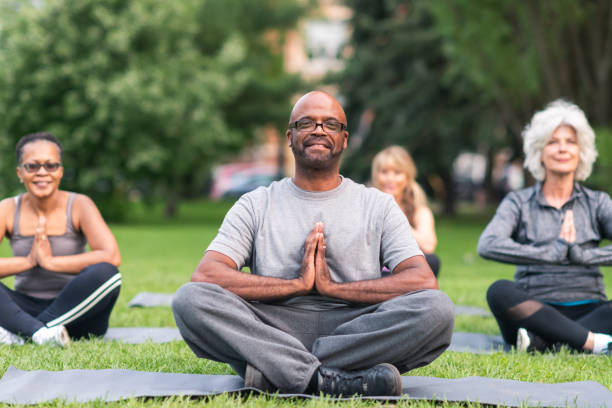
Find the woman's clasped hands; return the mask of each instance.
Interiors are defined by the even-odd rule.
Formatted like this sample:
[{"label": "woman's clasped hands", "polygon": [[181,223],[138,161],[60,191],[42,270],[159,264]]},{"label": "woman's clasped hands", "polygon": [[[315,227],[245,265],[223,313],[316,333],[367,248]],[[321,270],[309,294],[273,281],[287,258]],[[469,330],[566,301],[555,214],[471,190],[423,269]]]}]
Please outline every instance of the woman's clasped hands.
[{"label": "woman's clasped hands", "polygon": [[571,244],[576,241],[576,230],[574,224],[574,218],[572,210],[567,210],[565,214],[564,220],[562,224],[560,233],[559,238],[564,240]]},{"label": "woman's clasped hands", "polygon": [[50,263],[52,262],[53,256],[50,244],[47,236],[46,219],[44,215],[39,215],[38,224],[36,229],[33,243],[31,251],[28,257],[32,267],[39,266],[50,270]]}]

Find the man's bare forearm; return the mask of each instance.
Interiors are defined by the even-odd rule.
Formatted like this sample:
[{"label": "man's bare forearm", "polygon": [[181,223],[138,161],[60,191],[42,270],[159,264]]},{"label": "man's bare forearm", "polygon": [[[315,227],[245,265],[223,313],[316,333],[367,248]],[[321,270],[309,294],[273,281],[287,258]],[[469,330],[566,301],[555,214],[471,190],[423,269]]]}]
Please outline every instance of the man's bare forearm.
[{"label": "man's bare forearm", "polygon": [[397,271],[391,275],[376,279],[341,283],[337,283],[330,280],[326,282],[317,282],[317,290],[322,294],[352,302],[357,302],[370,304],[379,303],[410,292],[426,289],[438,289],[437,281],[423,257],[413,257],[421,259],[410,259],[403,262],[396,268]]},{"label": "man's bare forearm", "polygon": [[304,295],[308,293],[303,287],[299,279],[283,279],[254,275],[234,270],[223,272],[224,276],[219,276],[215,274],[204,275],[201,280],[193,276],[192,281],[214,283],[246,300],[252,301],[257,300],[262,300],[260,301],[281,299],[293,296]]},{"label": "man's bare forearm", "polygon": [[304,295],[310,292],[310,290],[301,278],[289,279],[283,279],[271,277],[266,277],[242,272],[229,265],[227,261],[219,260],[217,255],[207,253],[194,272],[191,279],[192,282],[203,282],[216,284],[246,300],[259,300],[263,301],[268,300],[275,300],[295,296]]},{"label": "man's bare forearm", "polygon": [[379,303],[413,291],[425,289],[437,289],[437,285],[434,285],[428,282],[407,282],[404,278],[397,275],[392,275],[387,277],[371,280],[359,281],[344,283],[330,283],[329,289],[325,291],[324,295],[341,299],[352,302],[371,304]]}]

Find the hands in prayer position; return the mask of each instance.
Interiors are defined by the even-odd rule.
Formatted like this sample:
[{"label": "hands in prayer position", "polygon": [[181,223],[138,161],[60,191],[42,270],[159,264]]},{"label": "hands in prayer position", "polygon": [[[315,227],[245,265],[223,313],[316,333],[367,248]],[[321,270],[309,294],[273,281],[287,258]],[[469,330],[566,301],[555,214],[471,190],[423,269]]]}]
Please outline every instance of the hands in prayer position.
[{"label": "hands in prayer position", "polygon": [[300,278],[304,284],[304,291],[309,292],[315,288],[321,294],[331,296],[334,282],[331,280],[325,256],[325,251],[326,247],[324,235],[324,226],[322,222],[318,222],[308,236],[305,242],[305,249],[300,272]]},{"label": "hands in prayer position", "polygon": [[561,227],[559,238],[563,239],[569,243],[574,243],[576,240],[576,232],[574,224],[573,210],[566,210],[565,217],[563,223]]},{"label": "hands in prayer position", "polygon": [[47,234],[46,223],[46,219],[42,214],[38,221],[38,225],[36,229],[33,243],[31,251],[28,257],[31,267],[40,266],[46,269],[48,269],[49,264],[53,256]]}]

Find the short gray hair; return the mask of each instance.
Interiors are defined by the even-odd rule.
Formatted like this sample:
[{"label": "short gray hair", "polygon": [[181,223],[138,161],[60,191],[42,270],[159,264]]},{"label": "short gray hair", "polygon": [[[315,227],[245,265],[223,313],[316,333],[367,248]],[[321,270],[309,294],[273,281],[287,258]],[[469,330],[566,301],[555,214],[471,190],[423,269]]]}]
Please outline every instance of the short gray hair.
[{"label": "short gray hair", "polygon": [[541,162],[541,152],[553,133],[559,126],[566,125],[572,127],[576,133],[578,145],[580,149],[580,159],[575,174],[575,179],[580,181],[586,179],[591,173],[593,165],[597,156],[597,151],[595,145],[595,133],[589,124],[583,111],[577,105],[561,99],[552,102],[543,110],[535,113],[530,122],[521,133],[524,139],[523,149],[525,154],[525,161],[524,166],[530,171],[534,178],[541,181],[545,179],[545,170]]}]

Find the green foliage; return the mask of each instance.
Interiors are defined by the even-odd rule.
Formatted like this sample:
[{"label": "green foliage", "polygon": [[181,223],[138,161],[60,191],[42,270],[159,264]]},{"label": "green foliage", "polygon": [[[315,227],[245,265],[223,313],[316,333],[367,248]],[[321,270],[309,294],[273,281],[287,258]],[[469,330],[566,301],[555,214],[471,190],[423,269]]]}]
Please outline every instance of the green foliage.
[{"label": "green foliage", "polygon": [[[445,183],[447,199],[454,194],[449,172],[453,159],[463,150],[477,150],[489,156],[501,146],[510,146],[517,157],[522,154],[521,131],[533,114],[554,99],[565,98],[577,103],[595,126],[609,127],[612,119],[612,41],[608,41],[612,3],[566,0],[550,2],[543,1],[481,0],[345,0],[354,9],[352,45],[353,53],[338,81],[346,98],[352,138],[360,146],[344,163],[344,172],[363,180],[367,178],[371,158],[378,150],[390,144],[399,144],[408,148],[415,157],[422,181],[438,174]],[[375,117],[369,128],[360,123],[363,112],[374,113]],[[607,188],[611,183],[596,177],[599,188]]]},{"label": "green foliage", "polygon": [[598,157],[593,169],[591,176],[587,180],[588,184],[606,191],[610,194],[612,194],[612,128],[601,128],[595,130],[596,136],[596,145],[598,152]]},{"label": "green foliage", "polygon": [[612,103],[609,90],[612,84],[612,42],[604,39],[609,37],[609,17],[612,12],[612,3],[568,0],[519,2],[508,0],[494,1],[482,0],[431,1],[431,10],[436,21],[436,28],[443,38],[443,52],[450,65],[450,73],[467,77],[476,85],[480,94],[493,105],[500,124],[508,131],[507,142],[519,153],[522,142],[520,132],[536,110],[540,110],[549,102],[558,98],[568,99],[580,105],[595,126],[609,126],[612,119]]},{"label": "green foliage", "polygon": [[[350,0],[346,2],[354,9],[352,45],[354,51],[338,81],[348,102],[347,107],[353,144],[360,144],[344,162],[344,171],[359,179],[367,179],[372,157],[380,149],[391,144],[402,144],[411,152],[422,175],[438,174],[445,182],[449,197],[453,195],[449,176],[453,160],[462,149],[475,149],[482,140],[490,139],[490,112],[469,78],[450,72],[450,66],[442,51],[443,43],[432,16],[429,2],[417,0],[398,0],[384,1]],[[363,112],[373,113],[374,117],[369,129],[360,124]]]},{"label": "green foliage", "polygon": [[526,37],[514,37],[513,27],[516,23],[516,19],[522,15],[516,12],[514,2],[505,0],[499,2],[493,7],[482,1],[473,2],[458,0],[451,3],[450,7],[440,2],[433,2],[431,8],[435,16],[438,30],[446,40],[443,49],[451,64],[450,75],[468,75],[480,89],[488,89],[488,94],[499,98],[504,97],[515,103],[527,99],[541,87],[535,50],[525,43]]},{"label": "green foliage", "polygon": [[[64,183],[66,187],[91,194],[102,205],[115,203],[136,189],[147,197],[162,197],[171,202],[181,195],[201,190],[211,165],[225,154],[236,151],[254,134],[254,128],[269,123],[280,124],[286,115],[289,96],[296,88],[297,78],[283,74],[281,57],[273,48],[279,45],[270,32],[276,32],[281,39],[284,29],[293,25],[302,10],[295,1],[191,0],[172,2],[153,0],[124,1],[118,0],[47,0],[37,7],[25,6],[14,8],[11,19],[0,19],[0,110],[4,113],[0,128],[0,155],[3,174],[11,174],[16,163],[9,159],[16,140],[26,133],[47,130],[58,136],[65,146],[67,171]],[[5,181],[0,187],[6,194],[16,186]],[[119,216],[123,208],[107,207]]]}]

